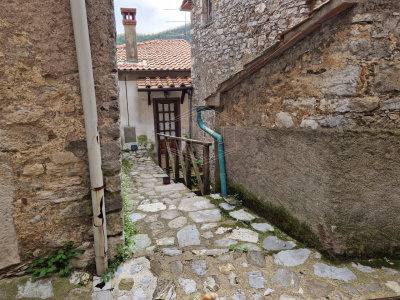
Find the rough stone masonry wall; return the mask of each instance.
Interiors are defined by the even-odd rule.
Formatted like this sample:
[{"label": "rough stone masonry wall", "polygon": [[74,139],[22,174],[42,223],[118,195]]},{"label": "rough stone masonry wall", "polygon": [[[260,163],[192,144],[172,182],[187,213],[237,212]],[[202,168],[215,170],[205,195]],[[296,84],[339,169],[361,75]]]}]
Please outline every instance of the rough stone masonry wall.
[{"label": "rough stone masonry wall", "polygon": [[284,208],[297,219],[310,225],[313,232],[318,236],[323,248],[333,256],[349,256],[385,254],[395,256],[399,254],[400,226],[400,188],[398,177],[400,165],[400,4],[397,0],[387,1],[362,1],[362,2],[325,23],[306,38],[228,92],[221,95],[221,104],[216,119],[217,129],[223,133],[227,155],[227,175],[229,180],[241,185],[258,197],[262,203],[258,210],[273,205]]},{"label": "rough stone masonry wall", "polygon": [[309,11],[309,7],[305,0],[279,0],[275,1],[261,0],[251,0],[247,1],[233,0],[214,1],[214,21],[206,24],[205,17],[205,9],[202,4],[203,0],[193,0],[192,17],[192,79],[195,90],[194,95],[195,101],[204,104],[203,100],[216,89],[217,85],[241,69],[243,65],[250,61],[278,40],[279,34],[306,18]]},{"label": "rough stone masonry wall", "polygon": [[[29,1],[11,0],[0,2],[0,100],[0,224],[2,229],[0,233],[0,270],[16,264],[23,263],[63,246],[67,241],[75,241],[76,245],[88,250],[85,256],[81,258],[80,264],[93,263],[91,203],[87,152],[75,46],[69,1],[44,0]],[[123,220],[122,215],[120,143],[118,93],[116,70],[114,12],[112,0],[87,0],[87,7],[99,121],[104,176],[106,184],[106,206],[110,249],[114,249],[116,243],[122,243]]]},{"label": "rough stone masonry wall", "polygon": [[[251,0],[247,1],[231,0],[213,1],[214,9],[214,21],[210,23],[205,23],[205,9],[203,5],[204,0],[193,0],[191,17],[192,55],[192,64],[193,106],[206,105],[204,99],[216,89],[217,85],[228,78],[233,74],[242,69],[243,65],[255,58],[263,51],[275,43],[279,38],[279,34],[298,23],[305,18],[310,10],[306,0]],[[193,134],[198,139],[212,141],[214,140],[199,128],[194,117]],[[214,112],[202,112],[204,124],[214,129]],[[211,151],[216,159],[215,146]],[[213,180],[215,172],[210,172]]]}]

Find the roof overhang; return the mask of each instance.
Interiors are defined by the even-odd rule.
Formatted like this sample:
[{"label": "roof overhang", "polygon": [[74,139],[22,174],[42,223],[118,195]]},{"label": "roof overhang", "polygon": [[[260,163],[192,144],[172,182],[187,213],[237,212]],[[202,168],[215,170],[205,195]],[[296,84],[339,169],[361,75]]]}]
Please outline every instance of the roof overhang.
[{"label": "roof overhang", "polygon": [[193,0],[183,0],[183,1],[180,8],[181,11],[191,11],[192,1]]}]

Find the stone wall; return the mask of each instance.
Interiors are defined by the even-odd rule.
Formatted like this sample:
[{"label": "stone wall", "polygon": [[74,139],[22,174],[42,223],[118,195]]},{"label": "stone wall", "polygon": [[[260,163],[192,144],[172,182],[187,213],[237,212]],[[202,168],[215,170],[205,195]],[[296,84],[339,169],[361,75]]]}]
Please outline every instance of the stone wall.
[{"label": "stone wall", "polygon": [[[233,74],[241,70],[244,65],[256,57],[263,51],[272,45],[278,40],[281,33],[306,18],[310,10],[307,1],[303,0],[290,1],[286,0],[251,0],[247,1],[233,0],[214,1],[214,14],[213,21],[208,24],[205,20],[206,9],[203,4],[204,0],[193,0],[191,17],[192,57],[193,106],[206,105],[204,99],[214,92],[219,83],[227,79]],[[211,137],[199,129],[194,118],[193,134],[198,139],[209,141],[214,141]],[[214,128],[214,113],[210,111],[202,113],[205,125]],[[217,152],[213,146],[210,153],[217,159]],[[214,175],[212,171],[211,176],[214,182]]]},{"label": "stone wall", "polygon": [[214,18],[212,22],[206,24],[205,17],[205,9],[202,4],[203,0],[193,0],[191,33],[192,39],[192,81],[195,89],[194,98],[200,105],[204,105],[203,100],[215,90],[217,85],[242,68],[242,66],[254,58],[277,41],[280,34],[306,18],[309,11],[309,6],[305,0],[298,0],[294,1],[282,0],[271,1],[265,0],[251,0],[247,1],[233,0],[214,1]]},{"label": "stone wall", "polygon": [[[76,245],[88,250],[81,262],[92,263],[91,203],[87,153],[77,61],[69,1],[42,0],[38,1],[24,1],[14,0],[0,2],[0,39],[2,43],[0,50],[0,164],[0,199],[2,232],[0,236],[2,241],[0,248],[3,254],[0,260],[0,269],[42,256],[70,241],[75,241]],[[122,243],[123,220],[121,214],[122,203],[121,190],[121,168],[118,93],[116,70],[114,11],[112,2],[107,0],[96,1],[88,0],[87,7],[98,111],[103,167],[106,186],[106,206],[109,222],[107,226],[109,233],[110,249],[114,249],[116,243]]]},{"label": "stone wall", "polygon": [[317,236],[323,249],[333,257],[383,254],[395,256],[399,253],[398,241],[400,237],[400,187],[397,179],[400,168],[399,150],[400,122],[400,3],[396,1],[376,1],[362,1],[354,7],[329,20],[299,43],[221,96],[221,107],[217,109],[216,128],[223,134],[226,145],[228,179],[254,194],[261,209],[270,205],[283,208],[300,221],[308,224]]}]

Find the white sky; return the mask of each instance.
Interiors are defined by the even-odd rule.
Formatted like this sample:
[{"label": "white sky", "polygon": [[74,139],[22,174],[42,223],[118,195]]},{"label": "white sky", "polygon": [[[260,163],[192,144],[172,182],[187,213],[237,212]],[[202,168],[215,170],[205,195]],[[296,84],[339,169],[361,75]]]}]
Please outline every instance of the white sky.
[{"label": "white sky", "polygon": [[[166,22],[169,21],[185,21],[185,12],[179,11],[179,8],[182,3],[182,0],[114,0],[117,33],[124,33],[122,22],[122,17],[120,12],[120,8],[137,8],[137,33],[147,34],[152,33],[156,33],[168,29],[184,25],[184,22]],[[190,22],[190,13],[186,13],[187,22]],[[166,9],[177,9],[175,10],[164,10]]]}]

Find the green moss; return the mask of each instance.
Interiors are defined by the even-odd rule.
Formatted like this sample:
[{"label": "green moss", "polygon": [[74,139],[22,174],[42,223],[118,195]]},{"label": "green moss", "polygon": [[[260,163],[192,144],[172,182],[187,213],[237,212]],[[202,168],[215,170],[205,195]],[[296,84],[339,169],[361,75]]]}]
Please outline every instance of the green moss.
[{"label": "green moss", "polygon": [[[89,283],[87,286],[79,286],[73,285],[69,283],[69,278],[67,277],[52,276],[51,279],[53,290],[54,296],[47,299],[51,300],[62,299],[80,300],[91,299],[91,287]],[[7,280],[4,280],[0,285],[0,300],[16,299],[16,296],[18,292],[18,286],[23,286],[30,278],[29,276],[25,276],[25,277]],[[21,299],[41,299],[39,298],[18,298]]]},{"label": "green moss", "polygon": [[132,165],[128,159],[124,158],[122,160],[122,168],[124,173],[126,173],[131,169]]},{"label": "green moss", "polygon": [[[345,236],[350,236],[352,237],[346,240],[346,253],[341,255],[337,255],[337,258],[344,260],[354,258],[362,259],[375,258],[381,258],[386,257],[394,261],[399,259],[400,255],[400,246],[386,247],[380,246],[385,244],[385,240],[392,240],[396,241],[396,237],[390,236],[389,233],[382,232],[380,228],[372,228],[359,226],[357,227],[351,227],[341,226],[340,224],[336,224],[336,231]],[[357,235],[353,235],[354,231],[356,231]],[[400,266],[398,262],[396,266]],[[387,263],[386,267],[390,267]]]},{"label": "green moss", "polygon": [[[241,185],[230,180],[228,183],[228,192],[231,194],[239,193],[242,197],[244,205],[255,211],[269,222],[283,231],[284,231],[300,242],[310,247],[318,249],[323,252],[321,244],[316,234],[313,232],[308,224],[301,222],[288,212],[285,208],[261,201],[257,196],[248,191]],[[279,230],[278,235],[283,235]]]}]

